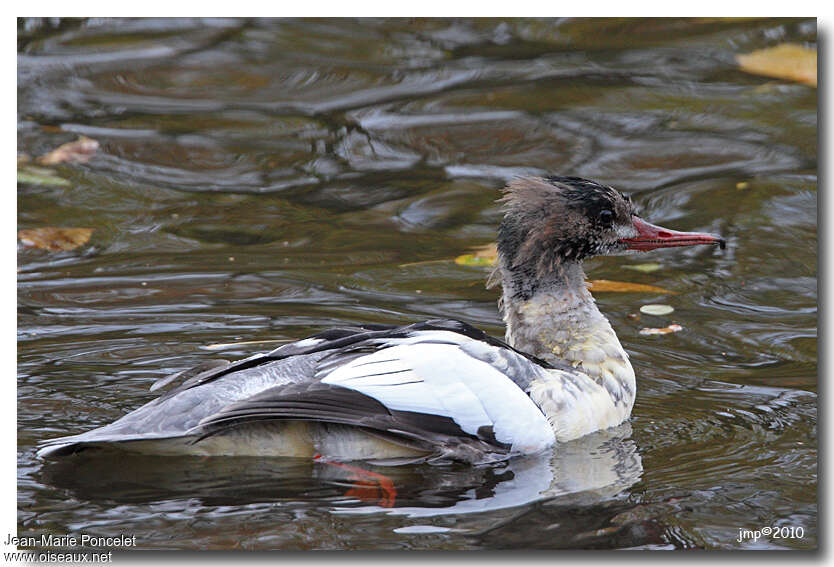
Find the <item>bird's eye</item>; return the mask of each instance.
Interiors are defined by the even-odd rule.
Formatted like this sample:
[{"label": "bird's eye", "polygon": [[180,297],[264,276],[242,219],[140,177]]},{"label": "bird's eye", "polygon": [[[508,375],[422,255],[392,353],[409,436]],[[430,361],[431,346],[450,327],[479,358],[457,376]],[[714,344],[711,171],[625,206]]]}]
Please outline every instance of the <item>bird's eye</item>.
[{"label": "bird's eye", "polygon": [[606,226],[610,226],[613,220],[614,215],[612,211],[608,209],[603,209],[599,214],[599,218],[601,223]]}]

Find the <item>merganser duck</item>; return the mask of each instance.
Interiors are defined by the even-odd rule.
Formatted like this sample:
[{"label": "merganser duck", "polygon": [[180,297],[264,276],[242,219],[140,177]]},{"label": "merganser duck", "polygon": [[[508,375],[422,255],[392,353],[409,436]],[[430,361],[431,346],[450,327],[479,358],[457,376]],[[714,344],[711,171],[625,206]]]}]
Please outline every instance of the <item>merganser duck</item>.
[{"label": "merganser duck", "polygon": [[109,447],[150,454],[293,456],[337,461],[364,460],[387,463],[454,460],[477,463],[539,452],[554,445],[621,424],[631,413],[636,391],[634,370],[613,329],[597,307],[585,283],[581,261],[591,256],[704,244],[725,244],[721,238],[706,233],[679,232],[652,225],[636,215],[631,199],[612,188],[580,177],[519,177],[507,185],[503,199],[505,214],[498,233],[498,262],[489,283],[503,285],[499,304],[506,326],[506,343],[457,320],[433,320],[402,326],[370,325],[336,328],[236,362],[217,361],[159,380],[151,391],[177,383],[159,397],[114,422],[82,434],[44,441],[39,456],[61,456],[91,447]]}]

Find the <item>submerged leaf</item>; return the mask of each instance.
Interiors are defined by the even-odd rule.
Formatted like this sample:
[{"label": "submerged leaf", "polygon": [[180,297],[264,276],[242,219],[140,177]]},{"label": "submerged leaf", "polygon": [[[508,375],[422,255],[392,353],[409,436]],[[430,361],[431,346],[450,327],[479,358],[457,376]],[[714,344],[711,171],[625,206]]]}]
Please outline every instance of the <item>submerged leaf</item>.
[{"label": "submerged leaf", "polygon": [[434,264],[448,263],[450,260],[443,259],[441,260],[428,260],[424,261],[412,262],[401,264],[398,265],[399,268],[404,268]]},{"label": "submerged leaf", "polygon": [[85,136],[80,136],[76,141],[70,142],[62,145],[48,153],[38,158],[37,162],[43,165],[52,165],[62,163],[86,163],[95,154],[99,147],[99,142]]},{"label": "submerged leaf", "polygon": [[657,263],[644,263],[640,264],[623,265],[622,268],[638,271],[645,273],[650,273],[658,270],[661,268],[661,264]]},{"label": "submerged leaf", "polygon": [[742,70],[752,74],[791,80],[817,87],[817,51],[797,44],[785,43],[773,47],[754,51],[748,54],[737,55],[736,59]]},{"label": "submerged leaf", "polygon": [[52,251],[65,251],[72,250],[88,242],[94,230],[91,228],[68,228],[46,227],[45,228],[27,229],[18,231],[18,237],[24,245]]},{"label": "submerged leaf", "polygon": [[630,292],[649,293],[672,294],[677,293],[660,287],[650,285],[601,279],[599,280],[589,280],[587,283],[591,292]]},{"label": "submerged leaf", "polygon": [[648,304],[640,307],[640,312],[650,315],[654,315],[659,316],[671,314],[674,310],[673,306],[662,304]]},{"label": "submerged leaf", "polygon": [[667,327],[661,328],[644,328],[639,331],[639,334],[644,335],[661,335],[674,333],[678,332],[682,330],[682,326],[677,324],[672,324]]},{"label": "submerged leaf", "polygon": [[62,178],[57,176],[49,169],[30,166],[18,167],[17,174],[17,183],[47,186],[69,186],[70,182]]}]

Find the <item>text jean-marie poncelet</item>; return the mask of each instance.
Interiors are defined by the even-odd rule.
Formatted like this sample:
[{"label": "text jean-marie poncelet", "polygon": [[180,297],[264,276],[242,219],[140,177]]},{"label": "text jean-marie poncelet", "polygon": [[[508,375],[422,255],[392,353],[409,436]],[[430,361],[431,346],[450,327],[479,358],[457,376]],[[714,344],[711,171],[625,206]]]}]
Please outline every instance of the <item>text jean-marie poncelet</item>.
[{"label": "text jean-marie poncelet", "polygon": [[137,546],[135,535],[101,536],[96,536],[88,534],[70,535],[41,534],[37,536],[15,536],[9,533],[4,544],[27,548],[67,548],[80,547],[101,548],[122,547],[127,548]]}]

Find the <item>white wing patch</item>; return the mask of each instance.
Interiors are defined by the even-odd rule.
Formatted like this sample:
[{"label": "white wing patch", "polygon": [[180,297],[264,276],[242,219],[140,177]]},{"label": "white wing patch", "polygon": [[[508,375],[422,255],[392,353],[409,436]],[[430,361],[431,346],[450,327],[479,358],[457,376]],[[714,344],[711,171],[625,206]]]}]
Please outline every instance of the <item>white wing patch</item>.
[{"label": "white wing patch", "polygon": [[[375,399],[392,410],[416,412],[449,417],[466,433],[477,435],[480,427],[492,427],[496,440],[511,446],[511,450],[527,453],[537,451],[553,444],[555,439],[553,431],[544,415],[528,396],[511,380],[494,367],[470,356],[461,350],[457,344],[435,343],[421,343],[417,340],[404,340],[401,343],[358,358],[332,371],[322,382],[355,390]],[[457,335],[456,343],[465,342]]]}]

